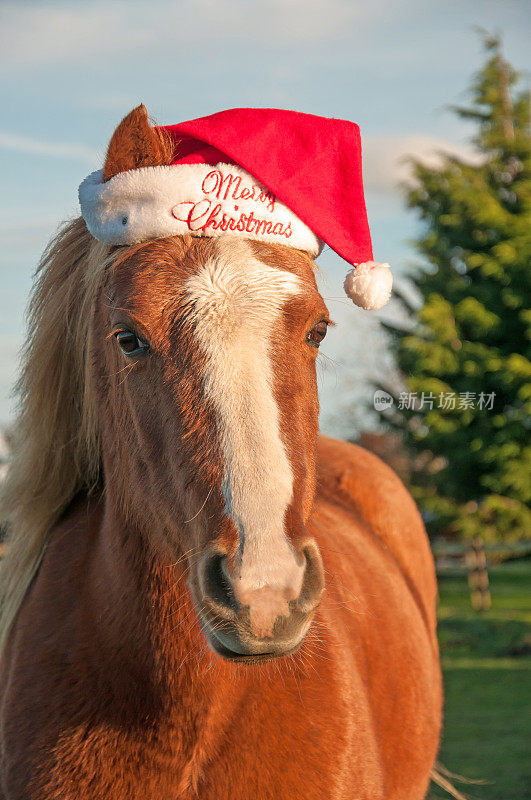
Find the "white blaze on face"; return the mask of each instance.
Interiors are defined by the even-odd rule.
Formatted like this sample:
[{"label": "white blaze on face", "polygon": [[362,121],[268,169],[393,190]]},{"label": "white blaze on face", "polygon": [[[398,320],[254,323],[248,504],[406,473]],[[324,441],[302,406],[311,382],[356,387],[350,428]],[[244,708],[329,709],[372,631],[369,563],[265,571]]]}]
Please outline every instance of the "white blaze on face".
[{"label": "white blaze on face", "polygon": [[273,376],[270,353],[284,304],[302,289],[298,276],[271,267],[258,260],[247,243],[228,238],[217,242],[214,256],[186,283],[186,290],[194,308],[193,322],[196,340],[206,357],[204,388],[217,413],[224,467],[222,488],[225,499],[225,511],[235,522],[243,549],[239,582],[245,591],[252,591],[263,586],[301,588],[303,567],[299,566],[284,530],[284,514],[292,498],[293,474],[280,434],[279,411],[273,393]]}]

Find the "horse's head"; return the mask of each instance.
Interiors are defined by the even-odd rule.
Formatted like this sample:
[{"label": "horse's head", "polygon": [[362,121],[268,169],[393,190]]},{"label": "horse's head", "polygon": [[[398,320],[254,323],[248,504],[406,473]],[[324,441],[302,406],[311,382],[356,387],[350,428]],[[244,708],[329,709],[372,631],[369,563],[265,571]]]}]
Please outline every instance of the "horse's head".
[{"label": "horse's head", "polygon": [[[304,253],[286,247],[224,237],[214,238],[171,237],[116,251],[100,294],[91,335],[91,361],[94,365],[102,431],[105,478],[131,519],[183,564],[202,625],[212,647],[225,658],[244,659],[286,654],[300,646],[323,591],[323,569],[317,545],[305,527],[312,506],[315,483],[315,451],[318,423],[316,356],[328,324],[328,312],[315,284],[313,261]],[[121,169],[127,169],[123,138],[135,166],[135,127],[120,136]],[[111,143],[105,170],[116,156]]]}]

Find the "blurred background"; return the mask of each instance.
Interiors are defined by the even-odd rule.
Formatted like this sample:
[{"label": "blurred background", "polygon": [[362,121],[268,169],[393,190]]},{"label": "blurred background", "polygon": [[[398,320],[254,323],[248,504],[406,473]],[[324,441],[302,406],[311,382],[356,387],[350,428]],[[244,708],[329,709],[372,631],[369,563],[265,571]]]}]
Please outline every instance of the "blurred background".
[{"label": "blurred background", "polygon": [[482,782],[459,786],[469,798],[531,798],[529,763],[531,676],[531,457],[529,443],[531,367],[529,362],[531,197],[528,66],[531,7],[523,0],[429,0],[373,0],[129,0],[125,2],[27,2],[0,3],[0,92],[4,112],[0,128],[0,153],[3,191],[0,201],[0,479],[9,462],[9,432],[17,407],[10,394],[24,337],[24,312],[38,258],[60,221],[78,214],[77,185],[102,163],[107,142],[120,119],[142,101],[154,119],[165,125],[237,106],[281,107],[357,121],[362,131],[366,196],[376,259],[392,263],[396,286],[394,299],[382,312],[362,312],[349,302],[341,289],[346,265],[329,249],[319,258],[321,290],[337,326],[328,334],[319,363],[322,431],[361,443],[389,462],[411,489],[423,513],[435,554],[440,588],[440,637],[446,689],[445,733],[440,760],[451,770]]}]

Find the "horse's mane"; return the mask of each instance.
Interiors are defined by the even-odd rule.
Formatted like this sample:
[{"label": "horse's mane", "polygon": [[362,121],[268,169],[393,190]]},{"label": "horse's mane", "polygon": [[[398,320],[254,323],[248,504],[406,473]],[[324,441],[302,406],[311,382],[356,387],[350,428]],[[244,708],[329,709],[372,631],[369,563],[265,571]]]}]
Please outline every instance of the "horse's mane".
[{"label": "horse's mane", "polygon": [[79,218],[65,224],[49,245],[40,262],[28,312],[28,334],[22,357],[22,370],[16,388],[19,399],[19,414],[13,435],[13,456],[0,496],[0,519],[8,521],[9,541],[6,557],[0,567],[0,652],[3,647],[14,618],[40,563],[53,524],[76,494],[93,490],[99,483],[101,468],[100,446],[87,362],[90,328],[96,294],[110,255],[110,247],[95,241],[89,233],[83,220]]}]

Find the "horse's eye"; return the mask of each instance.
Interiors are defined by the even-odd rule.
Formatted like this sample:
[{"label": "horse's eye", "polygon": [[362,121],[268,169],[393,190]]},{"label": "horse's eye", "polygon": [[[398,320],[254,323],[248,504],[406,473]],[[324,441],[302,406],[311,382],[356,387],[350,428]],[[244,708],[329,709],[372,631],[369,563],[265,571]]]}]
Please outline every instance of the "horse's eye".
[{"label": "horse's eye", "polygon": [[133,332],[129,330],[123,330],[123,329],[113,333],[122,351],[126,355],[139,355],[148,351],[149,346],[143,341]]},{"label": "horse's eye", "polygon": [[316,347],[319,347],[319,345],[325,337],[327,332],[328,327],[328,323],[326,321],[322,320],[309,331],[306,338],[309,344]]}]

